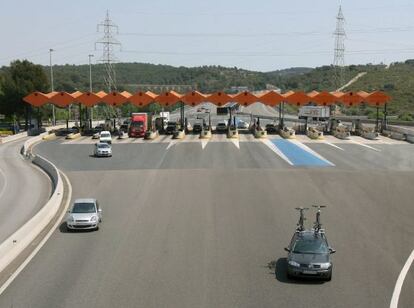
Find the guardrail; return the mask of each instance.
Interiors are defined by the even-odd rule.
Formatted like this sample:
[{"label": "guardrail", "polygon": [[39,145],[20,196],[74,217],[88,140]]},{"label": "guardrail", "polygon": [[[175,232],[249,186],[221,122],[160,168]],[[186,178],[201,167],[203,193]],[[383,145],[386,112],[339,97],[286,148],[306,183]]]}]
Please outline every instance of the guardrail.
[{"label": "guardrail", "polygon": [[[44,170],[48,174],[52,181],[53,185],[53,192],[51,197],[48,201],[33,217],[2,243],[0,245],[0,274],[32,243],[47,226],[56,215],[63,200],[64,188],[63,182],[58,170],[55,165],[40,155],[36,155],[33,159],[32,162]],[[26,141],[22,149],[22,153],[26,156],[31,156],[31,147],[43,137],[37,136]]]}]

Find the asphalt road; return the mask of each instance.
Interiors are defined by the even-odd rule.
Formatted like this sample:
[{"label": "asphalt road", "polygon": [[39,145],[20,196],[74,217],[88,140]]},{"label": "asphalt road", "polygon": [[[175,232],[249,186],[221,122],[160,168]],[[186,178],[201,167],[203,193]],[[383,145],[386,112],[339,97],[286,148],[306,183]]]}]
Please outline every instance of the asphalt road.
[{"label": "asphalt road", "polygon": [[[99,199],[104,211],[102,228],[97,232],[67,233],[63,226],[55,232],[46,244],[0,298],[0,307],[314,307],[388,307],[396,280],[404,263],[414,247],[413,208],[414,158],[412,145],[381,145],[381,152],[355,145],[346,145],[340,150],[326,144],[311,144],[311,148],[334,163],[335,167],[314,168],[290,166],[261,142],[242,142],[239,149],[230,142],[211,142],[203,149],[197,142],[177,144],[170,147],[163,143],[113,144],[113,158],[96,159],[90,156],[92,147],[85,144],[62,144],[60,140],[39,145],[36,150],[50,159],[66,172],[73,186],[73,198],[94,197]],[[289,242],[297,221],[295,207],[326,203],[328,207],[323,213],[322,218],[330,243],[338,252],[333,256],[334,271],[331,283],[286,280],[286,254],[283,249]],[[414,273],[412,268],[405,281],[400,300],[400,307],[411,307],[414,300]],[[307,223],[313,222],[313,217],[309,216]]]},{"label": "asphalt road", "polygon": [[51,193],[51,183],[47,175],[29,162],[24,160],[19,154],[22,146],[24,142],[27,138],[21,140],[0,145],[0,243],[6,239],[32,217],[36,214],[41,207],[46,203]]}]

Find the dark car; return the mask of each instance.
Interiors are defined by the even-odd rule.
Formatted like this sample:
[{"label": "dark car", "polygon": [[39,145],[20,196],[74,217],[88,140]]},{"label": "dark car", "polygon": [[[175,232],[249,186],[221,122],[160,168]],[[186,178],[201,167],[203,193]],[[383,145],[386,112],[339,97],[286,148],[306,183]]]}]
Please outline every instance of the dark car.
[{"label": "dark car", "polygon": [[267,124],[265,128],[268,134],[277,133],[278,131],[277,126],[274,124],[271,123]]},{"label": "dark car", "polygon": [[201,133],[202,129],[202,124],[200,123],[195,123],[193,126],[193,133]]},{"label": "dark car", "polygon": [[127,124],[123,124],[120,126],[120,130],[126,133],[128,133],[129,127],[129,125]]},{"label": "dark car", "polygon": [[292,238],[289,246],[284,250],[288,251],[287,262],[287,278],[301,277],[318,278],[330,281],[332,277],[332,264],[330,255],[336,251],[330,248],[324,232],[312,230],[306,230],[302,231],[296,231]]},{"label": "dark car", "polygon": [[174,134],[174,132],[178,130],[178,124],[175,122],[168,122],[167,127],[165,131],[166,131],[166,134]]}]

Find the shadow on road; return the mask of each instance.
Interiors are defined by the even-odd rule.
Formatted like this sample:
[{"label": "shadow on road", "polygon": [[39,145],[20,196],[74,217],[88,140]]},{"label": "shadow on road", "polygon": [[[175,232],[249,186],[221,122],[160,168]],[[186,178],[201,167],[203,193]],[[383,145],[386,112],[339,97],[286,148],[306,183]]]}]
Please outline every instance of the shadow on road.
[{"label": "shadow on road", "polygon": [[271,270],[270,274],[275,275],[275,277],[278,281],[283,283],[306,284],[322,284],[325,282],[321,280],[314,280],[303,278],[299,278],[291,279],[287,278],[287,258],[283,257],[285,258],[279,258],[276,262],[275,260],[268,263],[267,267]]}]

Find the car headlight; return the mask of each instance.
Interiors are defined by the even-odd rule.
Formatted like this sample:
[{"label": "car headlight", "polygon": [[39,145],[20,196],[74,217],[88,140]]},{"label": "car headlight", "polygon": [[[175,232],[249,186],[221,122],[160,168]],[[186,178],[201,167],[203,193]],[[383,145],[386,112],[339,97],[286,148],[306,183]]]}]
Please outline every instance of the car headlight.
[{"label": "car headlight", "polygon": [[289,261],[288,264],[295,267],[300,267],[300,264],[294,261]]},{"label": "car headlight", "polygon": [[97,220],[97,217],[96,216],[92,216],[90,220],[93,222]]},{"label": "car headlight", "polygon": [[327,262],[329,263],[321,263],[320,266],[321,269],[328,269],[331,265],[331,263]]}]

